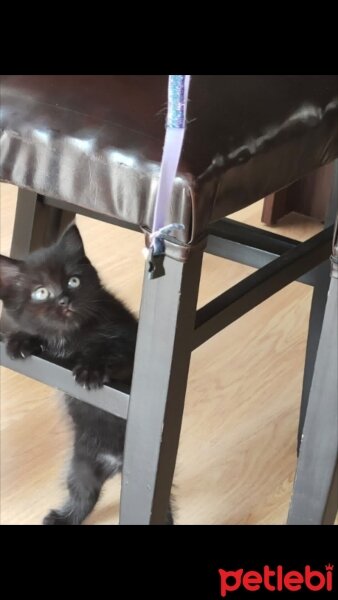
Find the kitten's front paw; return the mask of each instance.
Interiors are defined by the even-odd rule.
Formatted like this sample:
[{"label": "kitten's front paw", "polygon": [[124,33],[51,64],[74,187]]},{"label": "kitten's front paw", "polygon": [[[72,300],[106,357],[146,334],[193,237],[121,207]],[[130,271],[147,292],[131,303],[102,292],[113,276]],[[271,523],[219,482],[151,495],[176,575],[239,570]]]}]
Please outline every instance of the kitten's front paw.
[{"label": "kitten's front paw", "polygon": [[70,525],[72,524],[69,519],[65,515],[60,512],[56,510],[51,510],[46,516],[43,520],[43,525]]},{"label": "kitten's front paw", "polygon": [[81,362],[76,365],[73,370],[73,375],[77,383],[88,390],[100,388],[104,385],[105,375],[105,366],[101,364],[90,363],[85,362]]},{"label": "kitten's front paw", "polygon": [[17,332],[9,336],[7,343],[7,352],[9,356],[13,359],[24,359],[33,354],[40,354],[43,350],[43,346],[42,341],[39,337],[30,335],[23,332]]}]

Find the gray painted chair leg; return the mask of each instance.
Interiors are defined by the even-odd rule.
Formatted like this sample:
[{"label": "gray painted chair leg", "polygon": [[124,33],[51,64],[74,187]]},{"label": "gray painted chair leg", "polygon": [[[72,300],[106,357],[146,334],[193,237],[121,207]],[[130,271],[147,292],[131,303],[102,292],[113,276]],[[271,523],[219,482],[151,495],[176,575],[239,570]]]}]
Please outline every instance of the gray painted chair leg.
[{"label": "gray painted chair leg", "polygon": [[122,484],[120,515],[120,524],[163,524],[166,516],[177,454],[189,367],[202,259],[202,252],[198,251],[190,256],[186,263],[181,263],[166,256],[164,264],[165,276],[150,281],[145,273],[134,369],[127,424]]},{"label": "gray painted chair leg", "polygon": [[338,448],[338,378],[337,374],[338,350],[338,261],[333,270],[320,338],[302,437],[293,493],[288,518],[288,524],[333,524],[338,508],[338,491],[337,470]]},{"label": "gray painted chair leg", "polygon": [[14,226],[10,256],[19,259],[26,257],[28,253],[42,246],[46,246],[54,242],[65,227],[74,219],[75,215],[73,212],[65,211],[54,207],[48,206],[43,203],[43,197],[30,190],[19,189],[18,194]]},{"label": "gray painted chair leg", "polygon": [[[316,282],[314,287],[310,314],[308,335],[306,353],[304,370],[303,383],[298,432],[298,442],[297,447],[299,452],[300,445],[308,402],[318,345],[321,332],[330,280],[330,261],[326,261],[316,269]],[[334,174],[331,198],[327,215],[325,221],[325,228],[333,224],[338,210],[338,160],[336,160],[334,166]]]},{"label": "gray painted chair leg", "polygon": [[299,451],[306,413],[314,369],[315,362],[322,326],[330,280],[330,261],[325,261],[316,269],[316,281],[313,292],[309,323],[306,353],[305,360],[302,392],[298,430],[297,451]]}]

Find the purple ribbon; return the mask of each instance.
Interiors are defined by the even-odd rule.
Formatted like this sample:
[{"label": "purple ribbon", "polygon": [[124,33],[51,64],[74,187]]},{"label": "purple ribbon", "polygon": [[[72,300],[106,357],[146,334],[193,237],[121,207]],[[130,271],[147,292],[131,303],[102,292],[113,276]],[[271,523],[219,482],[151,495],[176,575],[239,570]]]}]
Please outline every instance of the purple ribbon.
[{"label": "purple ribbon", "polygon": [[165,221],[168,210],[170,204],[174,181],[176,175],[184,138],[189,85],[190,81],[190,75],[169,75],[168,90],[168,108],[165,139],[160,172],[159,182],[156,199],[152,232],[151,237],[151,246],[154,255],[160,254],[164,252],[164,247],[163,236],[167,233],[179,229],[184,229],[184,225],[180,224],[172,224],[165,226]]}]

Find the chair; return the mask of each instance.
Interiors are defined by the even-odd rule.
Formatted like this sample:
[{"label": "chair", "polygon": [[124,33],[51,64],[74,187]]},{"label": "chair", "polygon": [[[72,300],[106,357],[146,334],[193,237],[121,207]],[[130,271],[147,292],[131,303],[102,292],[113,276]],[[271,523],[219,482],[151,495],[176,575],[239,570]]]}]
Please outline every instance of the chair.
[{"label": "chair", "polygon": [[[121,524],[163,524],[175,466],[191,351],[296,278],[314,287],[299,431],[304,434],[290,514],[289,522],[332,523],[338,504],[335,481],[337,460],[336,391],[334,378],[321,374],[329,356],[333,362],[337,349],[327,321],[338,313],[332,301],[324,318],[329,278],[329,261],[338,196],[337,160],[335,182],[324,231],[303,243],[236,223],[223,217],[287,186],[338,157],[338,76],[225,76],[193,76],[190,84],[187,132],[166,222],[181,222],[185,229],[165,238],[164,275],[151,280],[145,270],[133,379],[130,394],[107,387],[91,393],[75,385],[70,372],[39,357],[23,362],[10,360],[1,342],[1,364],[35,378],[127,420],[120,514]],[[0,179],[20,187],[11,252],[13,258],[21,258],[36,247],[50,244],[78,213],[149,234],[151,230],[164,134],[167,76],[1,76]],[[255,266],[257,271],[195,312],[203,251]],[[320,380],[330,387],[319,404]],[[307,406],[318,345],[319,350],[308,410]],[[331,441],[323,447],[318,442],[323,436]],[[311,489],[304,484],[311,480]],[[334,258],[333,281],[336,271]]]}]

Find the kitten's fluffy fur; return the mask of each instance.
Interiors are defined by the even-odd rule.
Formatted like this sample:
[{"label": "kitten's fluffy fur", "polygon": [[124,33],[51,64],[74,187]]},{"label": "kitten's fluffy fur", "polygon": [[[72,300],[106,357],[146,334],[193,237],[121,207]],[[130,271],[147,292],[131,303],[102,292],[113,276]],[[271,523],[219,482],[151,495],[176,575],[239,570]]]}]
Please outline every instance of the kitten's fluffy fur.
[{"label": "kitten's fluffy fur", "polygon": [[[130,385],[132,372],[137,329],[137,321],[127,308],[103,287],[96,271],[86,256],[80,234],[74,224],[65,233],[58,243],[33,253],[24,261],[16,261],[0,255],[0,268],[1,298],[8,314],[15,325],[16,332],[8,335],[7,350],[11,357],[19,359],[42,352],[44,356],[72,370],[78,384],[92,390],[105,384]],[[125,431],[125,421],[71,397],[65,396],[67,406],[74,425],[74,450],[68,480],[69,497],[62,508],[50,511],[44,520],[44,524],[80,524],[92,510],[97,501],[104,481],[121,470]],[[169,508],[168,523],[172,522],[171,512]]]}]

